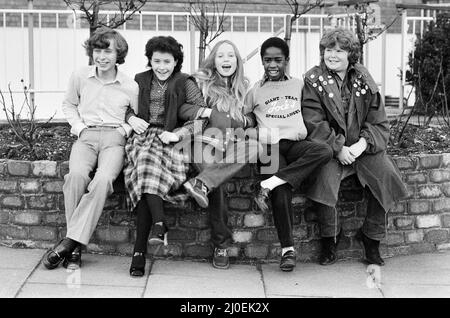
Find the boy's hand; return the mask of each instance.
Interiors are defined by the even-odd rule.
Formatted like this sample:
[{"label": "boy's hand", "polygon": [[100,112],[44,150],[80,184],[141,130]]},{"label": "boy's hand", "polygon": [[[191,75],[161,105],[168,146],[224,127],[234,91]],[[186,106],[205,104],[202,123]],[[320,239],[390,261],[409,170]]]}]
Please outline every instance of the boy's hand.
[{"label": "boy's hand", "polygon": [[344,165],[348,165],[352,164],[355,160],[356,159],[349,150],[349,147],[345,146],[343,146],[342,150],[337,154],[337,158],[343,166]]},{"label": "boy's hand", "polygon": [[128,122],[133,129],[137,134],[141,134],[142,133],[148,128],[149,124],[144,120],[138,117],[134,116],[133,116],[129,118]]},{"label": "boy's hand", "polygon": [[159,135],[158,136],[161,141],[165,144],[168,144],[172,142],[178,142],[180,139],[180,137],[174,133],[166,131],[165,131]]},{"label": "boy's hand", "polygon": [[124,128],[123,127],[120,127],[116,128],[117,130],[122,136],[126,137],[126,132]]},{"label": "boy's hand", "polygon": [[363,138],[361,137],[358,142],[355,143],[349,147],[349,149],[350,153],[354,156],[355,160],[357,158],[366,150],[367,146],[367,141]]}]

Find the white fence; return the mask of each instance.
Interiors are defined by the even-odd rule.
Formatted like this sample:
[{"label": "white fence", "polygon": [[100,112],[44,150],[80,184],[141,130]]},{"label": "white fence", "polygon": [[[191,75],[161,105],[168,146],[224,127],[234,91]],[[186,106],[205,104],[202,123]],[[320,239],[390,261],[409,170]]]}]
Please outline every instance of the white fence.
[{"label": "white fence", "polygon": [[[89,37],[89,28],[83,27],[83,22],[73,11],[63,10],[0,10],[0,88],[4,93],[10,83],[17,103],[21,103],[21,78],[28,84],[32,75],[34,86],[32,90],[35,94],[38,118],[47,118],[56,112],[55,118],[63,118],[60,106],[71,71],[89,62],[81,44]],[[134,16],[133,21],[127,22],[120,31],[128,41],[129,51],[125,64],[120,66],[121,70],[131,76],[144,70],[147,61],[144,55],[145,42],[154,35],[170,35],[176,38],[184,47],[185,58],[182,71],[191,73],[197,64],[195,58],[199,34],[195,32],[195,39],[191,39],[187,13],[161,12],[143,12]],[[264,40],[285,27],[285,14],[260,14],[234,13],[229,14],[225,32],[216,40],[229,39],[237,45],[243,58],[249,56]],[[305,15],[297,21],[292,34],[290,68],[291,75],[299,77],[311,67],[319,63],[319,40],[324,29],[332,27],[330,19],[325,15]],[[370,42],[366,48],[366,64],[377,82],[381,82],[385,71],[386,77],[384,83],[386,95],[399,96],[402,43],[406,45],[405,53],[413,47],[415,35],[410,35],[410,40],[401,42],[401,34],[388,34],[385,38],[388,57],[383,66],[382,37]],[[252,83],[262,77],[263,71],[258,53],[245,63],[246,74]],[[27,20],[29,13],[33,13],[34,27],[29,30]],[[106,18],[115,12],[103,11],[100,13]],[[33,50],[29,44],[31,30]],[[0,110],[0,119],[5,119],[4,114]]]}]

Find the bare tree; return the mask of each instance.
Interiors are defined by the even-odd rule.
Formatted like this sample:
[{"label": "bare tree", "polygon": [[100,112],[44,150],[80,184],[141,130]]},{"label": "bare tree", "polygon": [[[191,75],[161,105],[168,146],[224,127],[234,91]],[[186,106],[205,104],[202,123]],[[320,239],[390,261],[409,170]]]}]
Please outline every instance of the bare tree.
[{"label": "bare tree", "polygon": [[218,1],[213,0],[208,3],[201,0],[196,0],[195,2],[191,2],[189,8],[186,9],[190,17],[190,22],[200,33],[198,66],[200,67],[205,58],[206,47],[224,32],[224,24],[228,18],[225,15],[228,0]]},{"label": "bare tree", "polygon": [[[147,0],[126,1],[118,0],[63,0],[73,11],[79,10],[85,15],[82,17],[88,21],[90,30],[90,36],[94,33],[96,29],[102,26],[107,26],[111,28],[117,28],[122,25],[127,21],[132,19],[132,16],[144,6]],[[99,11],[106,8],[116,11],[113,17],[106,17],[100,18]],[[92,60],[88,62],[92,65]]]},{"label": "bare tree", "polygon": [[355,16],[356,32],[360,46],[360,63],[364,65],[364,45],[369,42],[375,39],[393,25],[400,15],[398,13],[388,25],[382,25],[380,21],[379,22],[380,16],[379,7],[370,4],[380,1],[378,0],[351,0],[349,1],[339,1],[337,5],[345,5],[347,8],[347,14],[350,6],[353,6],[356,12]]},{"label": "bare tree", "polygon": [[298,19],[303,15],[312,10],[323,5],[326,0],[306,0],[300,3],[298,0],[284,0],[289,5],[292,15],[290,19],[290,23],[285,33],[285,40],[289,46],[290,45],[291,35],[294,22]]}]

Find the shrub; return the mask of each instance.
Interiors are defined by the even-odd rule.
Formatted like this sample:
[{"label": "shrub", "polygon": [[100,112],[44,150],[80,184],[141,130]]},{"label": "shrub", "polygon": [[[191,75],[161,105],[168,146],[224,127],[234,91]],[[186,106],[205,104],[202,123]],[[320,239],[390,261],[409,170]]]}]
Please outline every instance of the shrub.
[{"label": "shrub", "polygon": [[438,15],[436,21],[429,24],[428,29],[416,42],[414,51],[409,54],[409,63],[410,71],[407,72],[406,77],[407,82],[415,87],[416,97],[416,105],[415,109],[416,113],[423,114],[431,117],[437,114],[443,115],[447,119],[449,118],[448,107],[448,102],[450,98],[450,13]]}]

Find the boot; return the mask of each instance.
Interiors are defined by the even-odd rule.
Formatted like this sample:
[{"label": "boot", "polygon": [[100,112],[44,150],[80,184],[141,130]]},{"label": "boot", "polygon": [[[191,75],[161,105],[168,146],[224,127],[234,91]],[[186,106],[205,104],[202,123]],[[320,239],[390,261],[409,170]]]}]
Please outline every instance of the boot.
[{"label": "boot", "polygon": [[358,241],[362,242],[363,247],[365,256],[365,260],[370,264],[375,264],[381,266],[382,266],[386,263],[384,261],[381,257],[379,251],[379,241],[371,239],[364,234],[360,228],[355,237]]},{"label": "boot", "polygon": [[322,265],[329,265],[334,264],[337,260],[337,247],[340,239],[341,233],[341,231],[336,237],[336,243],[334,237],[322,237],[321,240],[321,253],[319,257],[319,263]]}]

